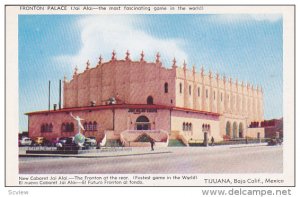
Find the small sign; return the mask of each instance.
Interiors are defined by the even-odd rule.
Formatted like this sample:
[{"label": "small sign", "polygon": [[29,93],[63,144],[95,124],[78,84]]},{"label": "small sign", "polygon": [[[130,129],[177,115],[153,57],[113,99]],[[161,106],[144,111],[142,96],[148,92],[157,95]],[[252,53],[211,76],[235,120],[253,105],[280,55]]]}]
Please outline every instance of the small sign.
[{"label": "small sign", "polygon": [[139,114],[142,113],[146,113],[144,112],[149,113],[157,113],[157,109],[152,109],[138,108],[132,108],[127,111],[130,113]]}]

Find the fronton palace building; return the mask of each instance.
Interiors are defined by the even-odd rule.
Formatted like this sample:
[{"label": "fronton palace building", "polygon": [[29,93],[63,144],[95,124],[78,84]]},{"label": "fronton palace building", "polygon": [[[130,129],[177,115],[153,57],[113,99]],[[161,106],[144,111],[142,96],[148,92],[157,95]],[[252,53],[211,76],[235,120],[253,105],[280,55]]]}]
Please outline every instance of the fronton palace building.
[{"label": "fronton palace building", "polygon": [[83,119],[82,123],[85,129],[82,133],[86,136],[95,136],[99,142],[106,140],[120,140],[124,146],[143,146],[150,143],[143,143],[146,138],[151,138],[155,140],[157,146],[166,146],[170,139],[180,140],[187,145],[191,141],[203,141],[212,137],[217,141],[221,141],[225,139],[246,138],[257,138],[264,137],[264,128],[251,126],[264,120],[262,88],[227,78],[211,72],[205,73],[203,67],[198,73],[194,65],[190,71],[185,63],[179,67],[175,59],[171,68],[167,68],[162,65],[159,54],[157,54],[155,62],[146,62],[143,51],[139,61],[131,60],[128,50],[124,60],[118,60],[114,51],[110,60],[104,63],[101,56],[97,65],[92,69],[87,61],[85,72],[79,73],[77,67],[71,80],[64,79],[63,88],[63,108],[27,113],[29,120],[28,130],[30,137],[43,136],[48,139],[66,136],[74,136],[77,130],[75,120],[71,117],[71,113]]}]

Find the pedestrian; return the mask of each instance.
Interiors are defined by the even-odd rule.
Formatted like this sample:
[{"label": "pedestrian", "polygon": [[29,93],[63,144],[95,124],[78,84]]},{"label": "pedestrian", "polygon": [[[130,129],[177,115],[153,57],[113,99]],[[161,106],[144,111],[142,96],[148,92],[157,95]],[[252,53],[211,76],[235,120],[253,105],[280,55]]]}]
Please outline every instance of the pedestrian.
[{"label": "pedestrian", "polygon": [[151,147],[151,151],[154,151],[154,146],[155,142],[151,137],[150,141]]},{"label": "pedestrian", "polygon": [[214,146],[214,137],[211,137],[211,146]]}]

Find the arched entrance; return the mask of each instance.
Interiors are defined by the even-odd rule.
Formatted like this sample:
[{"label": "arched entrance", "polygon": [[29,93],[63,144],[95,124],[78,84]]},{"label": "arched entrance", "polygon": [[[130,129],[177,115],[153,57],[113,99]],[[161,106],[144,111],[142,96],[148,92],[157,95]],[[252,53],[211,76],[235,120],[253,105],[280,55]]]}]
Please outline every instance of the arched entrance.
[{"label": "arched entrance", "polygon": [[233,136],[232,134],[233,138],[237,138],[237,124],[235,121],[233,124]]},{"label": "arched entrance", "polygon": [[243,133],[243,124],[241,121],[239,124],[239,138],[243,138],[244,134]]},{"label": "arched entrance", "polygon": [[230,138],[231,134],[231,125],[229,121],[227,121],[226,126],[226,136],[229,136]]},{"label": "arched entrance", "polygon": [[153,97],[152,96],[148,96],[147,99],[147,104],[152,105],[153,105],[154,101],[153,102]]},{"label": "arched entrance", "polygon": [[149,130],[151,129],[151,125],[149,119],[145,116],[139,116],[136,120],[136,130]]}]

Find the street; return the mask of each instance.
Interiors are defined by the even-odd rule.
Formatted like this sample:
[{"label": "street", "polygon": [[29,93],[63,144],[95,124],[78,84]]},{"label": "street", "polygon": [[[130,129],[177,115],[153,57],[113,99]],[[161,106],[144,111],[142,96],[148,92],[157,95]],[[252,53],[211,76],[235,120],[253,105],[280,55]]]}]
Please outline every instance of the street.
[{"label": "street", "polygon": [[[232,147],[228,146],[216,147],[172,147],[162,148],[166,152],[155,154],[127,155],[128,156],[116,156],[97,158],[79,158],[69,157],[65,158],[59,157],[19,157],[19,173],[22,174],[132,174],[136,173],[141,174],[195,173],[283,173],[283,153],[282,146],[240,146]],[[139,148],[133,148],[133,152]],[[146,149],[149,153],[152,151]]]}]

